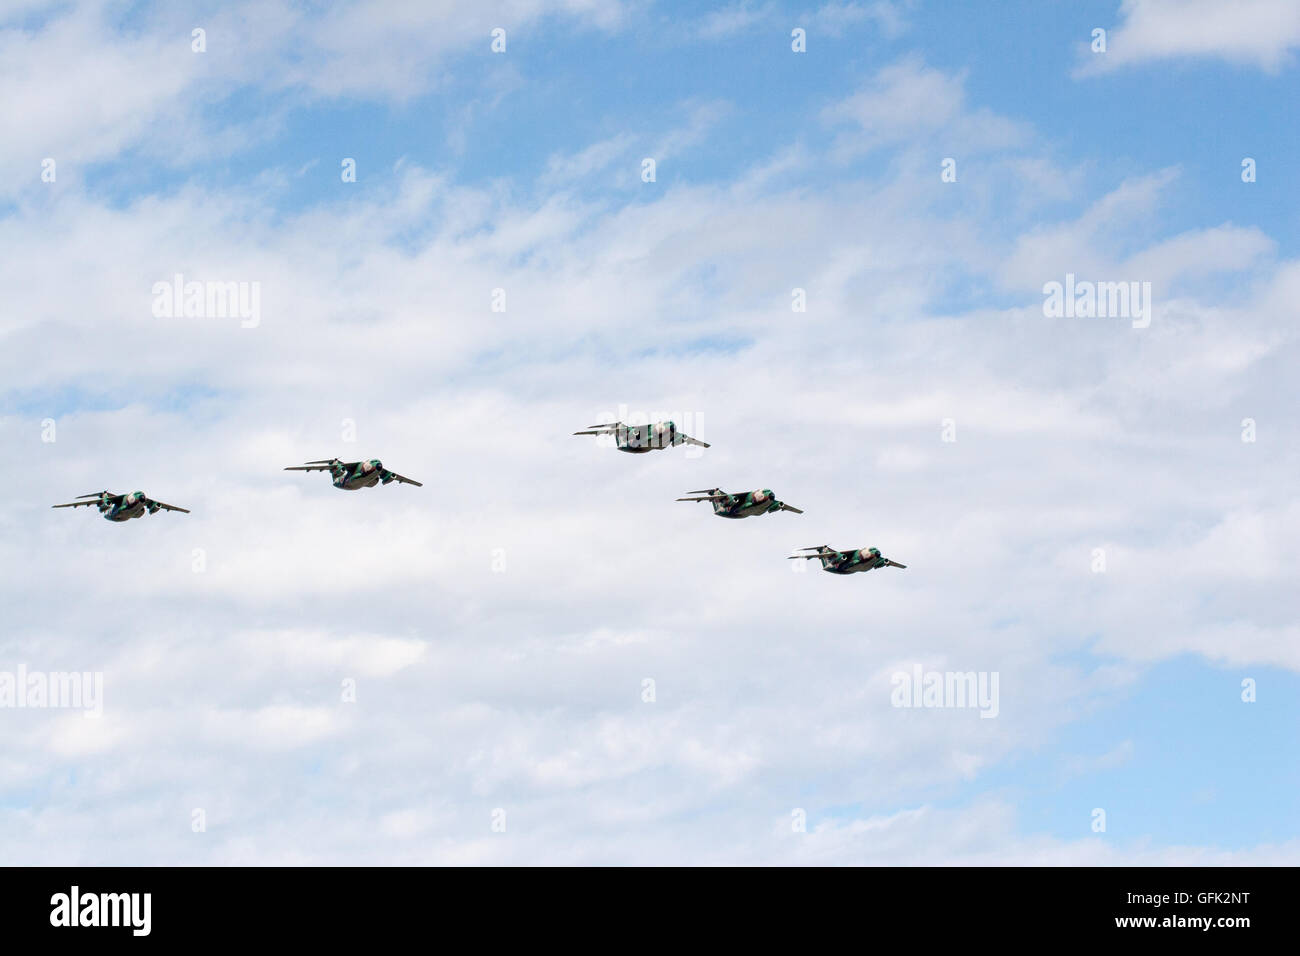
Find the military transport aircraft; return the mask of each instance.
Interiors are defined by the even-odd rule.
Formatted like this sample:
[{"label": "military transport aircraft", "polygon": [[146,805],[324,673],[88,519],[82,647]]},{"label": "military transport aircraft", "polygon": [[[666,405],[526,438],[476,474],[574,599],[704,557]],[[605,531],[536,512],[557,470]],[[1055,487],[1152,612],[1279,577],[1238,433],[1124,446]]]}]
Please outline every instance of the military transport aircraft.
[{"label": "military transport aircraft", "polygon": [[354,490],[371,487],[380,482],[385,485],[395,481],[422,487],[421,483],[385,469],[379,460],[346,463],[337,458],[310,462],[300,466],[288,466],[283,470],[320,471],[327,471],[331,473],[334,487],[344,490]]},{"label": "military transport aircraft", "polygon": [[729,494],[719,489],[715,488],[707,490],[688,492],[692,497],[683,497],[675,500],[680,501],[706,501],[712,504],[714,514],[721,517],[737,519],[779,511],[789,511],[801,515],[803,511],[776,499],[770,489],[763,489],[745,493]]},{"label": "military transport aircraft", "polygon": [[823,570],[836,574],[847,574],[867,571],[877,568],[889,567],[906,568],[904,565],[883,557],[878,549],[874,547],[844,552],[835,551],[826,545],[798,549],[815,553],[790,555],[790,559],[820,559]]},{"label": "military transport aircraft", "polygon": [[92,505],[97,506],[103,517],[108,521],[121,522],[140,517],[147,511],[151,515],[162,509],[190,514],[189,510],[151,499],[140,491],[120,495],[104,491],[95,493],[78,496],[79,500],[70,503],[54,505],[53,508],[72,508]]},{"label": "military transport aircraft", "polygon": [[576,435],[615,435],[617,450],[632,453],[643,453],[653,450],[683,444],[689,444],[707,448],[709,444],[693,438],[679,431],[672,421],[638,426],[629,426],[621,422],[588,426],[588,430],[572,433]]}]

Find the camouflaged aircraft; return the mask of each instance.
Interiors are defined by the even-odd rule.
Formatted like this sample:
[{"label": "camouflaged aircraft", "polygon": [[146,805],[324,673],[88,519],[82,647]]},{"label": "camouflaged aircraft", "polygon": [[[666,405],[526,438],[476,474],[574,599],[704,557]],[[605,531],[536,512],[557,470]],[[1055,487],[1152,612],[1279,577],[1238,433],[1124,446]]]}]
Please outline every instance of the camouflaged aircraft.
[{"label": "camouflaged aircraft", "polygon": [[140,491],[120,495],[105,491],[78,496],[79,500],[70,503],[54,505],[53,508],[71,508],[95,505],[106,520],[117,522],[121,522],[140,517],[147,511],[151,515],[161,510],[189,513],[189,510],[151,499]]},{"label": "camouflaged aircraft", "polygon": [[289,466],[283,470],[308,471],[327,471],[331,473],[333,486],[342,490],[354,490],[371,487],[378,483],[386,485],[394,481],[422,487],[422,483],[405,477],[384,468],[381,461],[373,460],[346,463],[336,458],[309,462],[301,466]]},{"label": "camouflaged aircraft", "polygon": [[587,430],[575,432],[574,435],[615,435],[616,447],[621,451],[631,453],[643,453],[676,445],[687,444],[708,448],[709,444],[693,438],[679,431],[672,421],[638,426],[629,426],[621,422],[588,426]]},{"label": "camouflaged aircraft", "polygon": [[886,567],[907,568],[904,565],[883,557],[878,549],[874,547],[844,552],[835,551],[826,545],[797,549],[804,551],[813,551],[813,554],[792,554],[789,559],[820,559],[823,570],[835,574],[848,574]]},{"label": "camouflaged aircraft", "polygon": [[712,504],[714,514],[721,517],[737,519],[779,511],[789,511],[801,515],[803,511],[776,499],[770,489],[763,489],[745,493],[729,494],[719,489],[715,488],[706,490],[688,492],[689,497],[683,497],[675,500],[680,501],[708,502]]}]

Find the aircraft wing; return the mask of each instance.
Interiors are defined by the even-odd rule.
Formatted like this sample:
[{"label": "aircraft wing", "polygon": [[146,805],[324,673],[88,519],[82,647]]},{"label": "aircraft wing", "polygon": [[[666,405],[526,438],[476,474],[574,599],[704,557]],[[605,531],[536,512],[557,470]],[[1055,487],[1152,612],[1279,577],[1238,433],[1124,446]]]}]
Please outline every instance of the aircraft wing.
[{"label": "aircraft wing", "polygon": [[800,514],[804,513],[802,509],[797,508],[781,502],[780,510],[788,511]]},{"label": "aircraft wing", "polygon": [[707,443],[691,437],[682,433],[678,432],[677,435],[681,443],[689,444],[707,448],[708,447],[712,447]]},{"label": "aircraft wing", "polygon": [[576,435],[591,435],[610,434],[614,433],[620,428],[627,427],[619,423],[601,424],[589,426],[587,430],[579,431],[572,434]]},{"label": "aircraft wing", "polygon": [[422,483],[405,477],[392,471],[388,472],[391,479],[399,482],[413,485],[418,487],[422,487]]},{"label": "aircraft wing", "polygon": [[701,491],[688,493],[688,496],[675,499],[678,501],[695,501],[693,502],[726,500],[732,497],[732,496],[722,492],[714,493]]},{"label": "aircraft wing", "polygon": [[816,546],[798,549],[814,552],[810,554],[796,554],[789,556],[789,559],[799,559],[801,558],[810,560],[820,558],[829,551],[829,546]]},{"label": "aircraft wing", "polygon": [[316,471],[331,471],[335,463],[331,462],[328,463],[322,462],[320,463],[311,463],[300,466],[288,466],[284,470]]},{"label": "aircraft wing", "polygon": [[99,504],[99,498],[94,499],[79,501],[63,504],[58,504],[51,507],[58,508],[86,506],[95,505]]},{"label": "aircraft wing", "polygon": [[160,508],[164,510],[186,513],[190,513],[189,509],[186,509],[151,499],[145,498],[146,506]]},{"label": "aircraft wing", "polygon": [[884,559],[884,566],[890,566],[900,568],[905,568],[908,566],[894,561],[890,559]]}]

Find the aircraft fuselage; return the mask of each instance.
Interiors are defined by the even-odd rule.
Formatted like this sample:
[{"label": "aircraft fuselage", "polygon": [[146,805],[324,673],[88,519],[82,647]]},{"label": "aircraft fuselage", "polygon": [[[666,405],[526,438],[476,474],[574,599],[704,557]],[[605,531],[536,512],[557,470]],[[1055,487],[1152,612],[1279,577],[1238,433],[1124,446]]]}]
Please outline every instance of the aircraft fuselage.
[{"label": "aircraft fuselage", "polygon": [[361,462],[350,468],[339,465],[332,480],[335,487],[341,490],[356,490],[372,487],[380,481],[384,472],[381,463],[373,461]]},{"label": "aircraft fuselage", "polygon": [[624,426],[615,431],[616,446],[620,451],[637,454],[670,447],[681,442],[677,438],[676,427],[671,423],[660,423],[656,425]]},{"label": "aircraft fuselage", "polygon": [[885,566],[885,558],[877,556],[869,560],[859,559],[854,563],[855,555],[851,552],[847,554],[839,553],[821,556],[821,562],[824,570],[828,572],[841,575],[867,571]]},{"label": "aircraft fuselage", "polygon": [[742,499],[734,505],[722,501],[714,502],[714,511],[715,515],[726,518],[737,519],[765,514],[779,507],[774,505],[773,501],[755,502],[751,500]]},{"label": "aircraft fuselage", "polygon": [[107,520],[115,522],[123,522],[140,517],[146,513],[146,499],[143,494],[137,493],[138,497],[131,495],[125,496],[113,505],[106,505],[101,502],[99,506],[103,517]]}]

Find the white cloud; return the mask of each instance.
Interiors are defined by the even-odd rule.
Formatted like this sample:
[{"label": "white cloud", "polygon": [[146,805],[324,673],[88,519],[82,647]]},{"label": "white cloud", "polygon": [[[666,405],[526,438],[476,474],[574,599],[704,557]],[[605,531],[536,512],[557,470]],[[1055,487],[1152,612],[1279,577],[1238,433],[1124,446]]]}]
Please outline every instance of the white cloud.
[{"label": "white cloud", "polygon": [[[1234,852],[1195,847],[1154,847],[1145,842],[1120,843],[1101,833],[1072,840],[1045,837],[1027,838],[1014,832],[1015,812],[1003,803],[988,803],[956,811],[925,807],[864,819],[821,824],[806,834],[782,833],[779,843],[792,854],[792,860],[805,864],[839,865],[1094,866],[1218,866],[1289,865],[1300,851],[1295,841]],[[778,832],[789,829],[788,820],[777,824]],[[943,843],[932,839],[935,833],[944,833]]]},{"label": "white cloud", "polygon": [[1238,0],[1229,4],[1213,0],[1122,0],[1119,10],[1120,24],[1111,29],[1105,54],[1083,51],[1078,72],[1084,75],[1106,72],[1134,65],[1149,64],[1177,58],[1211,58],[1277,72],[1291,63],[1294,50],[1300,46],[1300,6],[1290,0]]},{"label": "white cloud", "polygon": [[[283,104],[253,119],[223,120],[213,108],[238,91],[256,88],[301,103],[346,97],[401,102],[438,88],[452,58],[489,54],[490,31],[499,26],[519,40],[547,18],[559,17],[577,26],[612,31],[624,25],[626,14],[621,0],[513,0],[490,7],[472,0],[438,3],[361,0],[333,5],[321,14],[283,0],[243,0],[211,13],[178,5],[161,8],[140,30],[119,31],[112,5],[82,0],[52,8],[32,25],[0,24],[0,130],[22,132],[0,155],[0,196],[18,195],[40,180],[42,159],[56,159],[59,184],[79,182],[90,165],[139,149],[154,162],[185,165],[213,157],[214,151],[237,152],[268,137],[282,122]],[[191,51],[191,32],[199,22],[206,31],[206,53]],[[505,61],[503,90],[518,85]]]},{"label": "white cloud", "polygon": [[728,6],[711,12],[701,18],[698,25],[693,28],[698,36],[705,39],[716,39],[729,36],[743,31],[769,18],[773,12],[772,3],[760,4],[750,0],[738,0]]},{"label": "white cloud", "polygon": [[937,155],[971,155],[1025,146],[1031,137],[1027,125],[983,108],[967,108],[964,73],[950,74],[924,65],[917,57],[909,57],[881,68],[861,90],[822,110],[822,121],[833,127],[849,126],[837,137],[836,152],[841,158],[851,158],[881,147],[907,145],[927,145],[943,151]]},{"label": "white cloud", "polygon": [[906,13],[912,5],[911,0],[896,3],[889,0],[839,0],[823,4],[812,16],[811,23],[814,33],[823,33],[838,38],[851,28],[863,24],[873,24],[888,38],[895,38],[907,29]]}]

